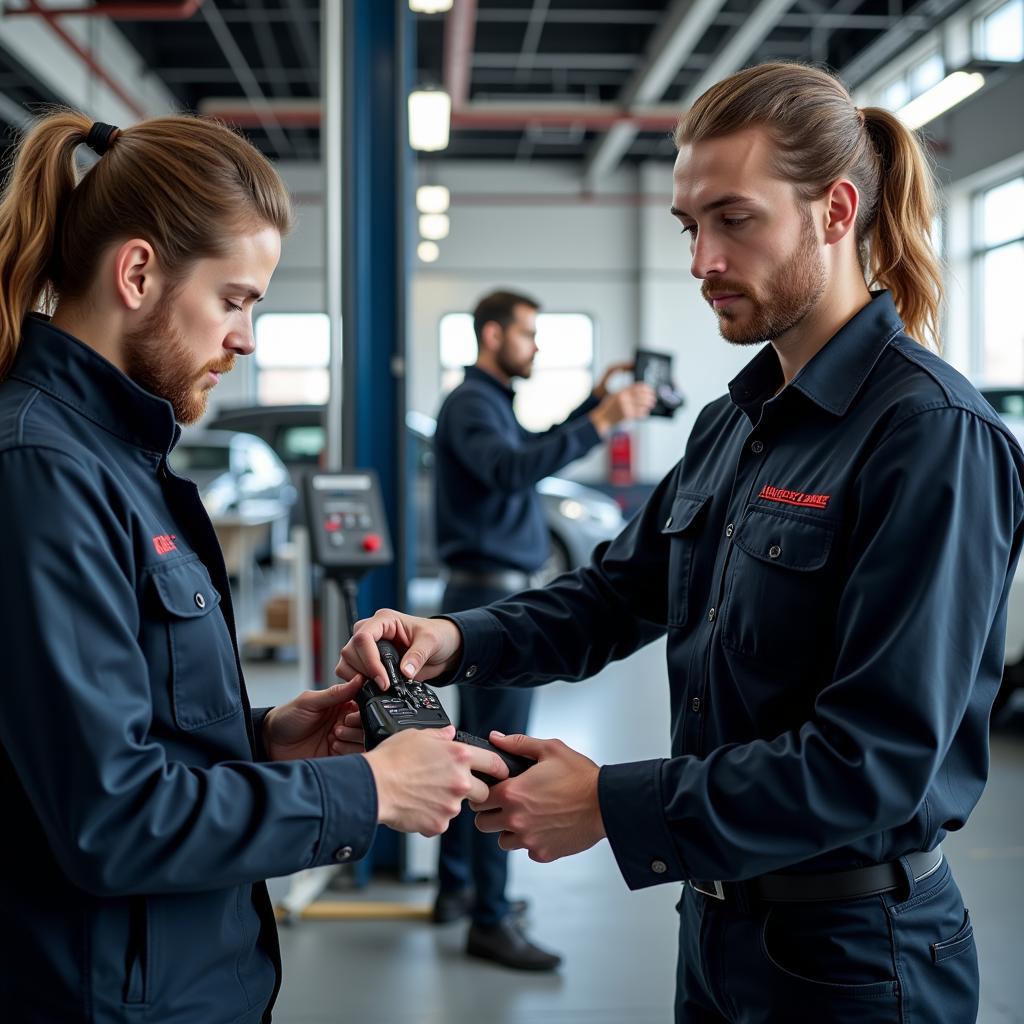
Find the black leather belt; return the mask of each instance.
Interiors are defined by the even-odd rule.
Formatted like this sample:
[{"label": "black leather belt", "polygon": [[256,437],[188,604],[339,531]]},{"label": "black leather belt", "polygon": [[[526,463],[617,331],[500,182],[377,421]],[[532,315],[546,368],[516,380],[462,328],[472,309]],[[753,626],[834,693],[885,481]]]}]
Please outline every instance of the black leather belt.
[{"label": "black leather belt", "polygon": [[510,592],[526,589],[533,585],[533,577],[527,573],[515,570],[503,570],[481,571],[454,569],[448,572],[448,582],[453,585],[460,586],[477,586],[508,590]]},{"label": "black leather belt", "polygon": [[[694,890],[713,899],[728,900],[731,894],[738,898],[741,892],[748,900],[791,902],[813,902],[860,898],[892,891],[904,883],[904,875],[898,860],[851,870],[821,874],[767,874],[742,882],[723,882],[715,880],[692,880],[688,882]],[[944,859],[940,845],[931,851],[910,853],[906,857],[915,881],[921,881],[937,871]]]}]

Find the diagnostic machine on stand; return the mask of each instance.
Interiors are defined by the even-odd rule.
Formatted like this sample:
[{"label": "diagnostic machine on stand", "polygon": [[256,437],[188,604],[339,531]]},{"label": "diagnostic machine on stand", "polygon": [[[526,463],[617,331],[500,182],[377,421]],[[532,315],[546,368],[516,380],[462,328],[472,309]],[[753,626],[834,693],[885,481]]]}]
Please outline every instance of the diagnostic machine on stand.
[{"label": "diagnostic machine on stand", "polygon": [[[363,576],[372,569],[390,565],[394,557],[377,474],[371,470],[354,470],[334,473],[313,473],[305,479],[306,514],[311,561],[321,568],[329,584],[337,586],[342,594],[346,640],[351,634],[354,623],[358,618],[357,601],[358,585]],[[332,866],[307,869],[292,876],[290,887],[280,904],[287,921],[294,921],[320,896],[338,869]],[[325,658],[320,677],[326,677],[331,667]]]}]

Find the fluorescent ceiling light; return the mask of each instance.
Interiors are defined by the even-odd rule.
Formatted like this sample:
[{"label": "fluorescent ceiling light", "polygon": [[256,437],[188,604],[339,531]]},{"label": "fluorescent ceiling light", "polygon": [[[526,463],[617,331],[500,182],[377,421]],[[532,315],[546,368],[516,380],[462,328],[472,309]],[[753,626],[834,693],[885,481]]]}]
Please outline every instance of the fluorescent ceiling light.
[{"label": "fluorescent ceiling light", "polygon": [[450,203],[450,192],[447,187],[439,185],[424,185],[417,188],[416,195],[416,205],[419,212],[426,214],[444,213],[448,210]]},{"label": "fluorescent ceiling light", "polygon": [[943,80],[894,112],[909,128],[916,129],[931,121],[982,88],[985,83],[984,75],[978,72],[957,71],[946,76]]},{"label": "fluorescent ceiling light", "polygon": [[408,103],[409,138],[412,148],[422,151],[436,151],[445,149],[449,142],[451,110],[451,100],[447,92],[440,90],[421,90],[410,93]]},{"label": "fluorescent ceiling light", "polygon": [[425,263],[433,263],[438,259],[440,252],[439,246],[434,241],[424,240],[419,243],[417,247],[417,254],[419,259]]},{"label": "fluorescent ceiling light", "polygon": [[433,241],[442,240],[448,236],[450,228],[449,217],[445,214],[424,214],[419,217],[419,231],[422,238]]},{"label": "fluorescent ceiling light", "polygon": [[409,0],[409,4],[410,10],[416,13],[422,13],[429,14],[445,12],[451,9],[453,5],[453,0]]}]

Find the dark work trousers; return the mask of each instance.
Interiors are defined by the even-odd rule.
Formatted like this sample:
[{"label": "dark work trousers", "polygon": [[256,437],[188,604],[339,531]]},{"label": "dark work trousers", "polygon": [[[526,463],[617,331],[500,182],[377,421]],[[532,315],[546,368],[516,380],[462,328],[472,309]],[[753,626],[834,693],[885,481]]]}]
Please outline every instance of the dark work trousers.
[{"label": "dark work trousers", "polygon": [[931,1024],[975,1024],[979,1000],[978,964],[972,925],[947,861],[931,876],[916,883],[904,864],[905,884],[901,890],[861,899],[823,903],[759,903],[747,912],[684,887],[680,905],[680,935],[675,1016],[676,1024]]},{"label": "dark work trousers", "polygon": [[[466,805],[441,836],[439,867],[439,881],[441,892],[454,892],[475,887],[475,902],[472,914],[473,921],[480,925],[493,925],[508,915],[509,907],[505,891],[508,871],[508,853],[499,848],[496,835],[480,833],[474,826],[474,813]],[[526,732],[533,693],[532,689],[499,688],[483,689],[468,685],[458,685],[459,705],[458,728],[486,739],[493,728],[508,734]],[[442,603],[442,612],[461,611],[481,606],[507,596],[507,591],[491,587],[448,584]]]}]

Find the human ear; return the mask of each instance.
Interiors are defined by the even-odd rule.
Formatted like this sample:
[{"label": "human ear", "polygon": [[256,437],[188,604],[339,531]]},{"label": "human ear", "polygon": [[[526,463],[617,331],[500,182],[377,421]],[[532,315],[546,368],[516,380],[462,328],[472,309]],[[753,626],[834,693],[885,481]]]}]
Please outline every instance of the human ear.
[{"label": "human ear", "polygon": [[138,311],[154,304],[159,295],[162,283],[153,246],[147,240],[135,238],[122,243],[115,252],[113,268],[116,295],[127,311]]},{"label": "human ear", "polygon": [[824,242],[829,245],[835,245],[854,230],[859,206],[859,194],[855,185],[847,179],[840,179],[827,190],[825,198],[826,204],[826,215],[824,233]]}]

